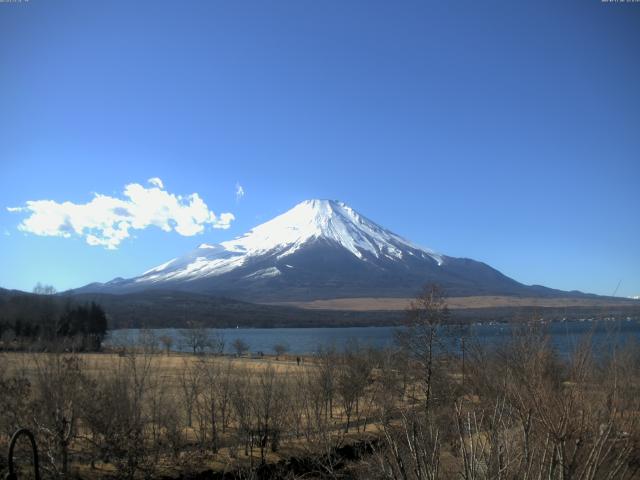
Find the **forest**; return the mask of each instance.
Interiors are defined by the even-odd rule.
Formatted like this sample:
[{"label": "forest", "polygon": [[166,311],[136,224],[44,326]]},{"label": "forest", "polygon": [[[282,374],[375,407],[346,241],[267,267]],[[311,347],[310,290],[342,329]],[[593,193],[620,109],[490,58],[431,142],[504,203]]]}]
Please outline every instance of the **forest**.
[{"label": "forest", "polygon": [[107,316],[103,308],[95,302],[80,303],[67,296],[57,296],[54,287],[38,285],[34,288],[34,294],[19,293],[0,297],[0,350],[57,350],[64,349],[78,351],[98,351],[107,332],[108,326]]}]

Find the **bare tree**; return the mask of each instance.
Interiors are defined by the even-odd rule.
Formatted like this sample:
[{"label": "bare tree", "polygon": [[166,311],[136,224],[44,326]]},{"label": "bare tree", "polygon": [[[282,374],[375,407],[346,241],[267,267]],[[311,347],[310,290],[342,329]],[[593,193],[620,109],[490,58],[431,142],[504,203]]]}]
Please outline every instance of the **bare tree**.
[{"label": "bare tree", "polygon": [[[153,355],[138,355],[131,351],[122,356],[118,357],[112,369],[99,377],[84,377],[81,410],[82,423],[86,433],[83,438],[90,447],[91,461],[100,460],[113,464],[120,477],[132,479],[141,472],[148,477],[152,476],[156,463],[157,453],[161,432],[157,429],[165,426],[162,422],[156,427],[155,422],[175,415],[175,410],[170,408],[170,397],[163,395],[164,386],[159,375],[154,381],[151,368]],[[156,454],[150,458],[150,452]]]},{"label": "bare tree", "polygon": [[39,282],[34,286],[33,291],[33,293],[40,295],[54,295],[58,292],[57,291],[52,285],[48,285],[42,284]]},{"label": "bare tree", "polygon": [[[588,340],[574,351],[566,361],[560,359],[550,344],[548,336],[539,329],[517,328],[511,343],[493,352],[481,352],[473,357],[470,386],[477,400],[460,399],[456,407],[456,422],[459,434],[458,445],[465,479],[510,478],[563,480],[568,479],[618,479],[633,478],[638,472],[638,466],[634,466],[640,439],[637,416],[628,413],[639,408],[637,375],[630,373],[635,368],[616,355],[594,362],[593,349]],[[624,390],[630,384],[634,394]],[[623,373],[625,382],[617,382]]]},{"label": "bare tree", "polygon": [[161,343],[162,344],[164,348],[167,355],[167,357],[170,353],[172,345],[173,347],[174,339],[169,335],[163,335],[159,337],[160,344]]},{"label": "bare tree", "polygon": [[180,373],[179,380],[180,389],[182,396],[182,401],[186,417],[186,424],[190,429],[193,425],[193,413],[196,402],[201,390],[201,385],[203,370],[187,358],[183,362],[183,367]]},{"label": "bare tree", "polygon": [[279,357],[285,354],[289,349],[288,345],[284,343],[278,343],[273,346],[273,350],[276,355],[276,360],[279,360]]},{"label": "bare tree", "polygon": [[158,339],[154,331],[150,329],[144,328],[139,331],[138,339],[138,343],[144,353],[155,353],[158,345]]},{"label": "bare tree", "polygon": [[194,355],[203,353],[210,345],[210,338],[207,329],[198,324],[190,322],[187,328],[181,330],[180,334],[182,338],[182,343],[184,347],[192,351]]},{"label": "bare tree", "polygon": [[273,367],[271,365],[257,374],[257,380],[252,397],[252,413],[255,419],[255,427],[254,431],[258,438],[260,453],[261,463],[265,463],[265,455],[267,447],[270,443],[272,451],[277,451],[282,432],[281,433],[286,407],[285,389],[282,378],[279,377]]},{"label": "bare tree", "polygon": [[150,477],[155,467],[155,463],[149,461],[148,442],[144,431],[150,422],[146,407],[148,400],[153,356],[148,354],[140,355],[130,352],[123,357],[119,357],[119,361],[111,375],[97,382],[102,398],[103,414],[95,417],[97,430],[101,432],[101,437],[105,453],[123,477],[133,479],[140,470]]},{"label": "bare tree", "polygon": [[243,356],[249,349],[249,345],[243,340],[239,338],[236,338],[232,343],[232,347],[235,351],[237,356]]},{"label": "bare tree", "polygon": [[0,396],[0,412],[4,412],[0,416],[0,441],[7,440],[18,428],[31,425],[30,402],[33,387],[31,382],[22,368],[16,371],[11,371],[7,368],[8,360],[4,354],[0,354],[0,390],[2,393]]},{"label": "bare tree", "polygon": [[234,374],[236,369],[232,360],[228,359],[223,366],[219,366],[219,371],[217,387],[217,402],[220,421],[220,425],[222,434],[226,434],[231,418],[231,407],[232,383]]},{"label": "bare tree", "polygon": [[200,439],[203,444],[208,443],[214,453],[218,452],[221,431],[224,431],[228,407],[229,387],[229,380],[228,376],[230,365],[229,361],[225,366],[220,365],[219,360],[203,359],[195,365],[200,371],[200,394],[197,398],[196,409],[200,427]]},{"label": "bare tree", "polygon": [[303,410],[301,417],[304,439],[303,446],[308,455],[314,459],[314,466],[323,478],[338,478],[337,468],[341,460],[336,454],[336,449],[344,443],[344,429],[340,429],[329,413],[333,403],[332,399],[335,394],[337,368],[335,364],[336,354],[333,348],[316,353],[314,360],[317,366],[299,373],[295,384],[297,400]]},{"label": "bare tree", "polygon": [[444,325],[448,324],[449,314],[443,291],[437,285],[431,284],[424,287],[420,293],[410,304],[407,314],[405,328],[397,330],[397,338],[400,344],[418,365],[420,371],[419,375],[424,401],[425,412],[428,412],[431,405],[433,393],[434,375],[436,368],[435,360],[438,352],[438,347],[442,346],[439,336]]},{"label": "bare tree", "polygon": [[253,458],[254,424],[251,409],[251,387],[249,377],[249,372],[245,370],[239,370],[233,379],[230,398],[237,425],[237,433],[238,439],[244,446],[245,456],[250,456],[251,467],[253,464]]},{"label": "bare tree", "polygon": [[208,347],[211,352],[215,355],[223,355],[226,343],[224,335],[218,331],[212,331],[209,328],[209,343]]},{"label": "bare tree", "polygon": [[360,409],[360,401],[365,392],[371,370],[371,364],[363,351],[356,345],[349,345],[341,357],[339,366],[337,370],[337,391],[343,407],[343,411],[346,417],[345,429],[345,433],[348,433],[351,421],[354,414],[359,417]]},{"label": "bare tree", "polygon": [[441,451],[442,445],[438,427],[435,423],[432,416],[427,417],[416,408],[412,408],[405,411],[399,410],[399,419],[393,422],[385,422],[381,425],[382,437],[381,447],[375,448],[373,457],[377,462],[376,470],[382,473],[382,478],[409,480],[437,480],[441,474]]},{"label": "bare tree", "polygon": [[33,416],[37,431],[42,441],[46,453],[54,472],[64,475],[68,474],[69,456],[69,448],[77,433],[77,426],[81,380],[81,361],[77,355],[50,354],[44,357],[36,357],[36,368],[35,397],[33,401]]},{"label": "bare tree", "polygon": [[184,432],[179,403],[175,398],[168,396],[164,400],[162,407],[163,411],[157,420],[159,429],[164,433],[164,438],[159,440],[166,444],[169,448],[175,463],[184,449],[186,439]]},{"label": "bare tree", "polygon": [[319,378],[318,379],[322,392],[324,400],[324,409],[326,419],[333,418],[333,403],[335,394],[336,386],[337,354],[335,348],[332,347],[327,349],[319,349],[316,355],[316,360],[318,363]]}]

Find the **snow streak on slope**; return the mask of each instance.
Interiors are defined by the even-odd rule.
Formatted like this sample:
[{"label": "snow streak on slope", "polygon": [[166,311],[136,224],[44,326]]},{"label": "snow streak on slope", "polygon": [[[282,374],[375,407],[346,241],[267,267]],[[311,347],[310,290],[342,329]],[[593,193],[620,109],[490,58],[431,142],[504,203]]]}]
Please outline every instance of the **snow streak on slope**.
[{"label": "snow streak on slope", "polygon": [[[245,264],[249,261],[266,255],[274,255],[278,260],[294,253],[304,246],[318,240],[323,240],[345,249],[359,259],[366,261],[368,256],[377,259],[384,257],[393,260],[401,260],[406,256],[415,256],[430,257],[440,266],[443,262],[443,257],[433,251],[419,247],[370,221],[342,202],[326,200],[309,200],[301,203],[285,213],[267,222],[256,227],[241,237],[215,245],[201,244],[196,250],[185,256],[168,262],[150,270],[134,280],[136,283],[172,281],[177,280],[193,280],[227,273]],[[259,278],[281,274],[277,268],[269,268],[250,275]]]},{"label": "snow streak on slope", "polygon": [[439,263],[443,262],[441,256],[429,250],[421,249],[398,236],[380,227],[373,222],[360,215],[344,203],[326,200],[308,200],[297,205],[287,212],[267,222],[256,227],[242,237],[221,243],[226,250],[244,254],[261,254],[269,251],[280,250],[280,257],[293,253],[310,240],[322,238],[333,241],[345,248],[358,258],[362,258],[363,251],[371,253],[376,257],[385,254],[401,258],[403,247],[425,251]]}]

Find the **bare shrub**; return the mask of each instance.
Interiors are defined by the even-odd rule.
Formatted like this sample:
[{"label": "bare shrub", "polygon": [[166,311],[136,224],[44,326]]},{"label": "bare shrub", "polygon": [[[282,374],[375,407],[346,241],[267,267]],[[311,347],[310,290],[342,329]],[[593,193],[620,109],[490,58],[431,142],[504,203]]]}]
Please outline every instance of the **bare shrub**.
[{"label": "bare shrub", "polygon": [[369,382],[369,377],[371,370],[371,365],[365,353],[356,345],[349,345],[341,357],[339,366],[337,370],[337,390],[346,419],[344,429],[347,434],[354,414],[359,421],[360,407],[361,400],[364,396],[366,388]]},{"label": "bare shrub", "polygon": [[457,422],[460,435],[459,446],[464,468],[462,477],[466,479],[487,478],[606,479],[630,478],[638,472],[632,461],[638,449],[637,420],[638,402],[623,385],[634,384],[632,374],[622,382],[616,381],[633,370],[633,361],[629,364],[618,354],[596,363],[588,337],[564,362],[558,358],[544,332],[538,329],[517,329],[513,339],[505,348],[481,356],[481,363],[474,364],[472,382],[479,401],[457,408]]},{"label": "bare shrub", "polygon": [[35,358],[36,373],[32,401],[32,417],[42,449],[52,471],[57,474],[67,475],[69,467],[70,447],[76,436],[79,410],[80,391],[82,383],[82,364],[80,359],[77,355],[55,353]]},{"label": "bare shrub", "polygon": [[434,391],[433,387],[438,375],[442,376],[442,372],[438,369],[437,356],[444,350],[444,346],[440,339],[442,327],[449,323],[449,314],[443,291],[437,285],[431,284],[424,287],[422,291],[413,299],[407,312],[405,328],[397,331],[397,341],[402,346],[419,368],[418,377],[421,387],[424,404],[425,412],[429,411]]},{"label": "bare shrub", "polygon": [[237,338],[232,342],[231,346],[235,351],[237,356],[240,357],[244,355],[249,349],[249,346],[244,340]]},{"label": "bare shrub", "polygon": [[169,335],[163,335],[159,337],[159,340],[165,351],[167,355],[169,355],[171,351],[171,349],[174,343],[174,338]]},{"label": "bare shrub", "polygon": [[225,380],[225,374],[229,373],[230,365],[228,361],[226,368],[215,361],[203,358],[195,366],[198,372],[199,393],[196,398],[196,409],[199,427],[199,437],[202,444],[208,443],[214,453],[218,451],[220,434],[224,427],[229,395],[228,376]]},{"label": "bare shrub", "polygon": [[281,438],[285,415],[288,404],[285,394],[284,380],[278,375],[270,364],[267,368],[257,373],[256,382],[252,390],[252,413],[255,420],[254,432],[258,438],[261,462],[264,463],[266,450],[268,446],[276,453]]},{"label": "bare shrub", "polygon": [[427,415],[418,407],[399,411],[399,418],[381,424],[382,441],[379,447],[374,449],[373,457],[376,462],[375,467],[380,478],[411,480],[435,480],[440,478],[441,470],[441,441],[438,427],[433,420],[433,416]]},{"label": "bare shrub", "polygon": [[183,347],[191,351],[194,355],[198,354],[202,354],[208,351],[216,355],[222,354],[224,350],[225,342],[223,335],[219,332],[204,327],[200,324],[190,323],[188,328],[181,330],[182,342]]},{"label": "bare shrub", "polygon": [[180,391],[185,417],[186,426],[190,428],[193,426],[193,415],[197,400],[201,390],[201,383],[203,371],[197,364],[193,363],[188,359],[184,359],[182,368],[179,375],[179,383]]},{"label": "bare shrub", "polygon": [[147,431],[150,421],[147,406],[149,399],[151,356],[129,353],[119,358],[112,372],[98,379],[90,379],[87,384],[85,398],[83,402],[83,420],[89,433],[95,451],[101,461],[111,463],[116,467],[119,477],[133,479],[140,471],[149,476],[155,469],[154,459],[149,457],[149,443]]},{"label": "bare shrub", "polygon": [[276,360],[279,360],[279,357],[284,355],[289,349],[288,345],[284,343],[278,343],[273,346],[273,350],[276,355]]}]

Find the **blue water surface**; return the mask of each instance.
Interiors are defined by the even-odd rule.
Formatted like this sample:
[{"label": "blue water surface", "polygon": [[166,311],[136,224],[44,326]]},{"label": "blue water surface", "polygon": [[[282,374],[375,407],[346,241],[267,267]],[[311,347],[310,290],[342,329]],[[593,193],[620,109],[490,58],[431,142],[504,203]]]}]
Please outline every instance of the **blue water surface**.
[{"label": "blue water surface", "polygon": [[[342,351],[348,344],[356,343],[363,347],[369,346],[383,348],[395,345],[395,333],[399,327],[342,327],[337,328],[256,328],[210,329],[209,334],[220,334],[225,340],[225,353],[233,353],[232,342],[237,339],[244,341],[249,347],[250,352],[272,354],[275,344],[285,344],[290,354],[309,354],[317,352],[321,348],[335,348]],[[573,351],[582,340],[590,338],[592,345],[599,350],[611,348],[614,344],[620,346],[630,341],[640,341],[640,321],[636,319],[610,321],[575,321],[557,322],[536,326],[546,334],[559,353],[565,355]],[[500,345],[513,337],[514,330],[523,327],[504,323],[470,325],[463,330],[454,329],[452,343],[459,343],[459,337],[463,335],[469,343],[477,342],[483,345]],[[136,329],[111,330],[104,344],[110,346],[130,346],[139,344],[142,330]],[[174,339],[172,347],[173,351],[189,351],[181,329],[152,329],[154,337],[169,336]]]}]

